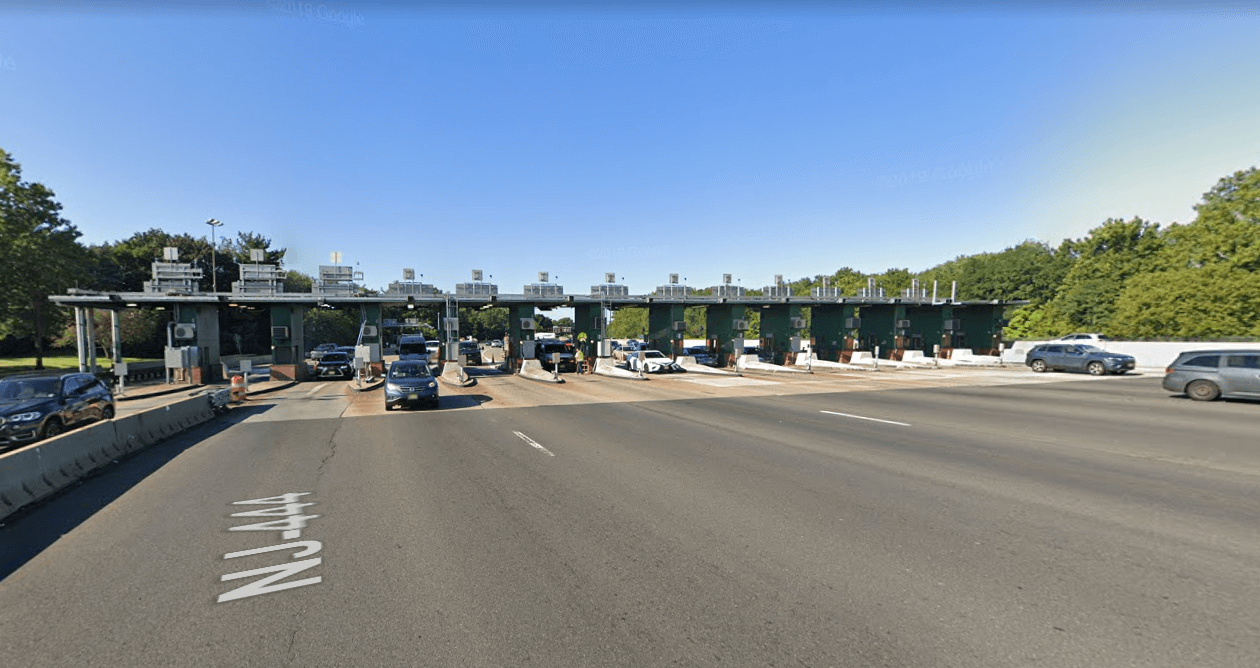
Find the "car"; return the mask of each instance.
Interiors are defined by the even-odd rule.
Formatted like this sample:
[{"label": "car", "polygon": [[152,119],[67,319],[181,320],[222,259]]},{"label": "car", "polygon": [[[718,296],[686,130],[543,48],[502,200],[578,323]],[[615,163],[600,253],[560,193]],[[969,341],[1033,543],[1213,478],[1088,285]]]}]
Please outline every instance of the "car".
[{"label": "car", "polygon": [[571,371],[576,372],[577,368],[576,361],[576,351],[573,345],[569,342],[554,340],[535,341],[535,357],[547,371],[554,370],[553,355],[559,353],[559,363],[560,371]]},{"label": "car", "polygon": [[426,349],[430,357],[430,361],[436,361],[442,358],[441,349],[441,344],[437,339],[426,341]]},{"label": "car", "polygon": [[1093,344],[1107,342],[1111,341],[1110,337],[1097,333],[1074,333],[1053,340],[1050,342],[1071,342]]},{"label": "car", "polygon": [[1093,375],[1122,374],[1135,368],[1136,360],[1133,356],[1113,352],[1109,352],[1088,344],[1050,343],[1035,346],[1026,353],[1025,364],[1035,372],[1043,372],[1051,370],[1085,371]]},{"label": "car", "polygon": [[347,358],[353,363],[353,361],[356,355],[356,348],[353,346],[337,346],[334,350],[334,352],[340,352],[346,354]]},{"label": "car", "polygon": [[686,371],[672,359],[661,352],[656,350],[629,351],[626,355],[628,367],[631,371],[638,371],[642,365],[644,373],[670,373]]},{"label": "car", "polygon": [[321,378],[334,377],[346,379],[352,378],[354,374],[351,359],[342,351],[332,351],[324,354],[316,364],[314,373],[316,377]]},{"label": "car", "polygon": [[489,342],[489,346],[495,348],[503,348],[503,341],[500,339],[495,339]]},{"label": "car", "polygon": [[697,364],[713,367],[717,367],[718,361],[717,356],[710,352],[706,346],[693,346],[684,349],[684,354],[693,357]]},{"label": "car", "polygon": [[338,346],[334,343],[323,343],[316,346],[309,354],[310,359],[317,361],[326,353],[335,350]]},{"label": "car", "polygon": [[764,351],[758,346],[744,346],[744,355],[756,355],[759,361],[769,363],[773,361],[773,353],[769,351]]},{"label": "car", "polygon": [[403,360],[391,363],[385,381],[385,410],[389,411],[396,407],[411,407],[425,405],[434,408],[439,407],[439,392],[438,385],[427,362],[412,360]]},{"label": "car", "polygon": [[1260,349],[1236,349],[1232,350],[1199,350],[1182,352],[1166,369],[1162,385],[1165,390],[1185,394],[1191,399],[1201,401],[1211,401],[1221,397],[1260,398]]},{"label": "car", "polygon": [[88,373],[68,373],[59,375],[38,374],[11,376],[0,380],[0,448],[24,444],[55,436],[79,425],[95,421],[112,419],[115,414],[115,402],[109,386],[103,381]]},{"label": "car", "polygon": [[475,366],[482,364],[481,350],[477,342],[473,341],[461,341],[459,344],[459,354],[464,357],[467,365]]},{"label": "car", "polygon": [[430,361],[430,355],[426,338],[422,335],[404,335],[400,337],[398,349],[399,360],[412,360],[426,362]]}]

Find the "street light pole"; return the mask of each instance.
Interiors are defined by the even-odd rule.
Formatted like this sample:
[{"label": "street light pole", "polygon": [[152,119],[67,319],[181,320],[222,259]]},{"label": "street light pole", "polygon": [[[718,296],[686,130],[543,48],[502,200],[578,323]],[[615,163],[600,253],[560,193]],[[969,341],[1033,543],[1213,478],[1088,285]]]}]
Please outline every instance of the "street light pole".
[{"label": "street light pole", "polygon": [[212,235],[212,246],[211,250],[212,260],[212,292],[217,293],[217,276],[216,247],[217,245],[215,232],[216,228],[223,225],[222,222],[212,218],[205,222],[211,227]]}]

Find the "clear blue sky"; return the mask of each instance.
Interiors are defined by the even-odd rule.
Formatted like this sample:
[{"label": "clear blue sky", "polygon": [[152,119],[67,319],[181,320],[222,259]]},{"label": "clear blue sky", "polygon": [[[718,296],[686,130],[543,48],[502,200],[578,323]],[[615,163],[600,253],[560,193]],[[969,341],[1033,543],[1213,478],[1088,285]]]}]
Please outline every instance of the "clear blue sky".
[{"label": "clear blue sky", "polygon": [[1222,176],[1260,163],[1260,11],[1238,3],[1055,3],[1017,10],[997,2],[964,3],[965,10],[929,11],[925,3],[903,2],[883,10],[861,3],[608,3],[480,4],[259,0],[210,9],[180,2],[22,3],[0,7],[0,145],[23,165],[24,177],[51,186],[88,243],[117,240],[151,227],[202,235],[211,216],[226,223],[220,232],[257,231],[288,250],[286,267],[314,274],[335,249],[364,271],[368,287],[382,288],[409,266],[445,290],[482,268],[509,294],[546,269],[570,292],[582,292],[614,271],[639,294],[679,273],[695,286],[714,285],[728,272],[748,288],[848,267],[872,273],[899,266],[919,271],[960,255],[999,250],[1032,237],[1051,242],[1080,237],[1109,217],[1139,216],[1165,224],[1190,221],[1196,200]]}]

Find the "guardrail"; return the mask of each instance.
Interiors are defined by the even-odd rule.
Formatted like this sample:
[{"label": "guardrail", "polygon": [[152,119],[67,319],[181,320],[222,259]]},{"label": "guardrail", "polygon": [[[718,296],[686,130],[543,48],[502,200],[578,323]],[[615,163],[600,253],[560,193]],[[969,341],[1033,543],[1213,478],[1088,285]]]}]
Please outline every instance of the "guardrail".
[{"label": "guardrail", "polygon": [[160,407],[127,416],[99,422],[73,430],[35,445],[0,456],[0,520],[25,506],[47,497],[68,486],[119,457],[154,444],[193,426],[206,422],[215,417],[210,395],[199,395]]}]

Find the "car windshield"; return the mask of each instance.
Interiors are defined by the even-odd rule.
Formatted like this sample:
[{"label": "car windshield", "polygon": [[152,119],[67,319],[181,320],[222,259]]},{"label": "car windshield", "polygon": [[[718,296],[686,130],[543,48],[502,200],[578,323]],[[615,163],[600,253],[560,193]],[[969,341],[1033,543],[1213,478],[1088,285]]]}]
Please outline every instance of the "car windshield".
[{"label": "car windshield", "polygon": [[28,379],[7,379],[0,382],[0,399],[15,400],[56,397],[59,383],[59,378],[32,378]]},{"label": "car windshield", "polygon": [[423,364],[396,364],[391,367],[390,377],[394,379],[428,378],[432,375],[427,365]]},{"label": "car windshield", "polygon": [[477,350],[477,345],[474,343],[460,343],[460,351],[473,351]]},{"label": "car windshield", "polygon": [[345,353],[337,352],[332,352],[324,355],[321,359],[321,363],[328,363],[347,362],[348,358]]},{"label": "car windshield", "polygon": [[647,359],[667,359],[667,357],[662,353],[658,351],[646,351],[643,356]]}]

